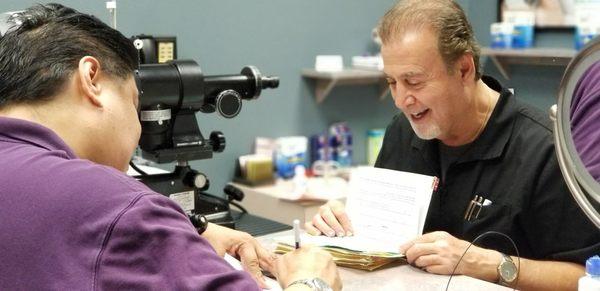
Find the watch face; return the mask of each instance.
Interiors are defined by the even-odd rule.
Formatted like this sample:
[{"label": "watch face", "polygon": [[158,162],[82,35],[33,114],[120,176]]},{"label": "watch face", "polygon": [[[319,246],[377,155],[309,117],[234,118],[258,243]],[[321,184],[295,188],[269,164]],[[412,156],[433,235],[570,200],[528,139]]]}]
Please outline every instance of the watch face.
[{"label": "watch face", "polygon": [[511,282],[515,280],[517,276],[517,269],[514,263],[510,261],[505,261],[501,264],[500,269],[500,277],[501,275],[503,281],[507,282]]}]

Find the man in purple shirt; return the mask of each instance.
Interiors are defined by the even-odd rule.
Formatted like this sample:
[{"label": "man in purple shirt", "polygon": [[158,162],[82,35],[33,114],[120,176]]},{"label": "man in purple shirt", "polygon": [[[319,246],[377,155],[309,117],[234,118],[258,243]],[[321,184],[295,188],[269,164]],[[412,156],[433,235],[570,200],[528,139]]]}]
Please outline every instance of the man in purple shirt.
[{"label": "man in purple shirt", "polygon": [[596,62],[590,66],[582,76],[578,82],[572,97],[571,106],[571,127],[574,143],[577,151],[590,174],[595,180],[600,182],[600,152],[598,149],[598,141],[600,141],[600,125],[597,120],[600,120],[600,62]]},{"label": "man in purple shirt", "polygon": [[[202,236],[198,234],[178,205],[123,173],[138,142],[140,127],[137,114],[138,94],[133,75],[137,62],[137,53],[128,39],[93,17],[56,4],[34,6],[18,14],[16,23],[0,40],[0,222],[0,290],[255,290],[264,283],[259,269],[270,270],[287,290],[328,290],[328,285],[337,290],[342,287],[334,264],[327,253],[309,248],[303,248],[276,259],[247,234],[210,224]],[[235,270],[221,258],[226,253],[239,257],[247,272]]]}]

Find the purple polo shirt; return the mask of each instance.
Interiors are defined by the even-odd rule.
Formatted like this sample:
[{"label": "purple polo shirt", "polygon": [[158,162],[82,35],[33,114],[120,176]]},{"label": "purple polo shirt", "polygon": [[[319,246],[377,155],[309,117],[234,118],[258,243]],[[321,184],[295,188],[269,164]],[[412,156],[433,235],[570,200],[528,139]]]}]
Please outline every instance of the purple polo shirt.
[{"label": "purple polo shirt", "polygon": [[77,158],[72,150],[54,132],[40,125],[22,120],[0,117],[0,290],[257,290],[258,286],[247,273],[232,269],[196,231],[178,205],[132,178],[114,169]]},{"label": "purple polo shirt", "polygon": [[591,175],[596,181],[600,182],[600,151],[598,147],[600,139],[600,62],[596,62],[586,70],[578,82],[573,94],[571,104],[571,128],[575,146],[583,163]]}]

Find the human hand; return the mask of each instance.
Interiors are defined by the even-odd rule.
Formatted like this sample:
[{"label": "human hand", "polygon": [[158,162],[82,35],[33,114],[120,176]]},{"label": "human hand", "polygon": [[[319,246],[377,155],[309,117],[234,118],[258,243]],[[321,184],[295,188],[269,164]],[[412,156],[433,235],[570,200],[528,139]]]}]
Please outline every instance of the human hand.
[{"label": "human hand", "polygon": [[316,247],[304,246],[277,258],[275,270],[275,275],[283,288],[287,288],[291,283],[297,280],[306,279],[319,278],[326,282],[334,290],[342,290],[342,285],[337,268],[330,254]]},{"label": "human hand", "polygon": [[262,274],[261,268],[272,273],[274,269],[274,261],[276,257],[261,246],[258,241],[247,233],[220,226],[209,222],[207,229],[202,234],[209,242],[219,255],[222,257],[227,253],[232,256],[240,259],[242,265],[245,271],[249,273],[257,282],[261,288],[269,288]]},{"label": "human hand", "polygon": [[[497,251],[485,249],[472,245],[462,259],[461,258],[465,252],[470,243],[467,241],[461,240],[444,231],[437,231],[422,235],[402,245],[399,251],[406,255],[408,263],[432,273],[448,275],[453,273],[467,275],[481,279],[491,281],[497,281],[497,276],[496,269],[501,259],[501,254]],[[456,266],[459,261],[461,262]]]},{"label": "human hand", "polygon": [[330,237],[336,236],[352,236],[354,232],[349,218],[345,210],[345,205],[336,200],[330,200],[319,208],[319,213],[316,214],[311,221],[305,223],[305,228],[308,233],[312,235],[319,235],[323,234]]}]

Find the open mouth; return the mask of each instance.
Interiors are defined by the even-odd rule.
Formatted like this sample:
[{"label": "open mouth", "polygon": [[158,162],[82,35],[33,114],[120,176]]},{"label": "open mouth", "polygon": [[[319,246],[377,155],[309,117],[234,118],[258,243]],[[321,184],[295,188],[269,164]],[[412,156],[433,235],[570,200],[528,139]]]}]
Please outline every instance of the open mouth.
[{"label": "open mouth", "polygon": [[417,121],[423,118],[423,117],[429,113],[429,109],[426,109],[417,113],[412,113],[410,114],[412,119],[416,121]]}]

